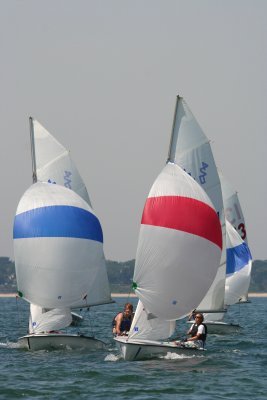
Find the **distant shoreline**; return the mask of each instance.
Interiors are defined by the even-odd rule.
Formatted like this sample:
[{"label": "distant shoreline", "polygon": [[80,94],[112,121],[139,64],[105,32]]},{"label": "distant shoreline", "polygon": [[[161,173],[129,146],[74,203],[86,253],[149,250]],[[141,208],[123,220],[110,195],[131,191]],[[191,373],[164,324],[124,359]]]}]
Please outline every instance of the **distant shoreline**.
[{"label": "distant shoreline", "polygon": [[[136,298],[137,296],[135,294],[131,293],[111,293],[111,297],[115,297]],[[248,297],[252,298],[253,297],[267,297],[267,293],[265,292],[252,292],[248,294]],[[17,295],[17,293],[0,293],[0,298],[7,298],[16,297]]]}]

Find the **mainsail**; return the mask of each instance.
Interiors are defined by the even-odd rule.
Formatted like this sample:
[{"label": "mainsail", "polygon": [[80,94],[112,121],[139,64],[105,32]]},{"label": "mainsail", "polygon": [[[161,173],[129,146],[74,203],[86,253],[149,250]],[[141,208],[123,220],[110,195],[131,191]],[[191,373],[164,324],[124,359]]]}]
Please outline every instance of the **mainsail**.
[{"label": "mainsail", "polygon": [[59,184],[73,190],[82,197],[85,201],[91,205],[88,193],[84,182],[70,155],[69,151],[35,119],[31,118],[30,119],[31,144],[33,171],[33,182],[39,181]]},{"label": "mainsail", "polygon": [[205,310],[213,312],[212,315],[205,315],[205,319],[219,320],[223,318],[223,313],[219,312],[224,309],[224,299],[225,285],[226,263],[225,232],[225,221],[221,186],[210,143],[185,101],[184,99],[178,96],[176,106],[172,137],[170,144],[169,157],[170,161],[175,162],[191,176],[206,192],[213,204],[220,220],[223,239],[223,251],[221,256],[220,267],[212,284],[197,308],[204,311]]}]

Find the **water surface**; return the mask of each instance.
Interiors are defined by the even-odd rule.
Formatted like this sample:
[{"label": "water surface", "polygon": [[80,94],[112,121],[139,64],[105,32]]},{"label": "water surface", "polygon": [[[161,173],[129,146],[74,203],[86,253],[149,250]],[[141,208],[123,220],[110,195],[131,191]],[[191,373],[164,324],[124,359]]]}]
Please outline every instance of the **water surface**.
[{"label": "water surface", "polygon": [[[211,400],[222,399],[241,400],[245,399],[266,400],[267,386],[267,324],[266,320],[267,298],[252,298],[251,303],[232,306],[229,311],[226,320],[240,324],[243,328],[240,334],[220,336],[209,335],[207,341],[207,352],[197,357],[185,357],[171,354],[151,360],[144,361],[126,362],[120,358],[111,334],[111,322],[115,314],[119,312],[128,298],[115,298],[116,303],[92,308],[88,314],[92,317],[85,320],[79,331],[88,335],[94,333],[96,337],[105,341],[107,345],[105,350],[90,352],[68,350],[31,352],[20,349],[17,344],[17,338],[26,333],[28,321],[28,306],[22,299],[8,298],[0,298],[1,313],[0,318],[0,399],[114,399],[174,399]],[[177,323],[177,334],[183,337],[187,327],[184,321]],[[136,306],[138,299],[129,299]]]}]

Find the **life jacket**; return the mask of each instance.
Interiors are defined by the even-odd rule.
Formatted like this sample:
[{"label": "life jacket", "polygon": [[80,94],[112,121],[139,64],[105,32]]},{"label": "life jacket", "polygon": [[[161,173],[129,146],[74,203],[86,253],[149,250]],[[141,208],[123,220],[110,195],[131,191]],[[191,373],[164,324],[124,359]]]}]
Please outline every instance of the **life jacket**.
[{"label": "life jacket", "polygon": [[[199,325],[203,325],[205,329],[205,333],[200,334],[199,339],[200,341],[201,339],[204,345],[206,340],[207,334],[207,328],[206,324],[202,323]],[[198,326],[195,322],[192,327],[192,329],[190,333],[191,337],[195,336],[197,334],[198,330]]]},{"label": "life jacket", "polygon": [[[130,329],[132,321],[133,316],[130,316],[130,318],[126,318],[123,313],[123,318],[120,327],[120,331],[123,332],[128,332]],[[116,326],[116,317],[121,313],[119,313],[113,318],[112,323],[112,328],[114,329]]]}]

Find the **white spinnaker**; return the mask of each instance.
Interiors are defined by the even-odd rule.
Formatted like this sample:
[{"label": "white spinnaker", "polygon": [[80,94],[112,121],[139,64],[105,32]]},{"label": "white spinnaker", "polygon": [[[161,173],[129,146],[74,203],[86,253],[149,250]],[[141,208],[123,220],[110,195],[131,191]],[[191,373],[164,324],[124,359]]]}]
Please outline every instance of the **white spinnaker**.
[{"label": "white spinnaker", "polygon": [[[28,301],[45,308],[83,307],[95,304],[101,304],[111,301],[103,249],[103,241],[100,223],[89,205],[73,191],[58,185],[38,182],[30,187],[23,196],[18,206],[14,226],[14,246],[16,273],[19,293]],[[83,236],[84,231],[87,236]]]},{"label": "white spinnaker", "polygon": [[[169,320],[179,319],[184,316],[197,305],[204,296],[213,281],[217,271],[221,254],[221,246],[197,234],[191,233],[191,228],[200,227],[204,230],[209,229],[221,242],[221,232],[219,220],[208,196],[194,180],[177,165],[169,163],[165,167],[154,183],[149,194],[144,210],[139,236],[134,275],[134,285],[136,285],[136,294],[148,310],[160,319]],[[168,227],[168,223],[180,223],[180,218],[184,221],[187,230]],[[151,222],[143,221],[146,215],[150,218],[150,213],[154,214]],[[202,210],[208,211],[208,217]],[[160,224],[156,224],[159,218],[161,220]]]},{"label": "white spinnaker", "polygon": [[[221,257],[220,265],[213,283],[209,290],[198,306],[198,310],[222,310],[224,306],[225,277],[226,271],[225,234],[225,220],[223,206],[222,194],[220,181],[209,141],[189,108],[183,98],[178,96],[172,137],[169,156],[170,160],[175,162],[191,176],[204,189],[211,200],[220,219],[221,223],[223,239],[223,249]],[[222,312],[210,315],[205,314],[205,319],[220,320],[223,316]]]},{"label": "white spinnaker", "polygon": [[241,238],[239,234],[231,224],[226,220],[226,228],[227,264],[227,268],[225,296],[225,305],[228,306],[237,303],[247,296],[248,291],[250,283],[251,272],[252,262],[252,258],[248,247],[246,243]]},{"label": "white spinnaker", "polygon": [[39,181],[55,183],[71,189],[81,196],[87,203],[91,205],[88,193],[85,185],[70,155],[70,152],[59,142],[36,120],[32,118],[33,128],[33,135],[35,151],[36,170],[37,180]]}]

